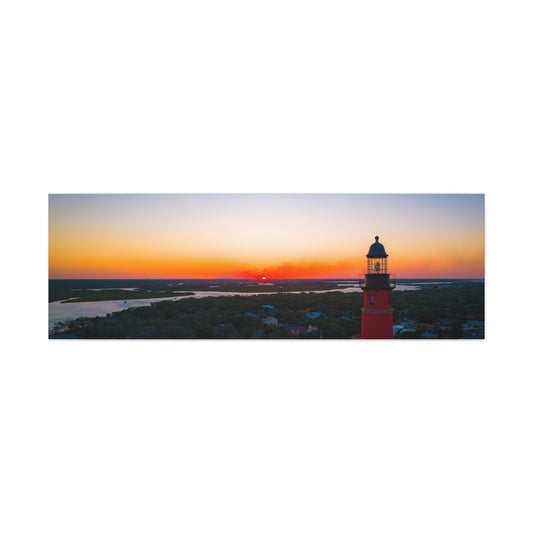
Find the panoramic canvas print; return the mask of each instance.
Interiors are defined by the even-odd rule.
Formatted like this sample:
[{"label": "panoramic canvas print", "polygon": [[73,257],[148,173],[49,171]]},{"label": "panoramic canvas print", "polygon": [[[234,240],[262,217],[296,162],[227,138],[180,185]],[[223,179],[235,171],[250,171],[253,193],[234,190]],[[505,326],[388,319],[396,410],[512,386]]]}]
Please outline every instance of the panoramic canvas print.
[{"label": "panoramic canvas print", "polygon": [[484,339],[484,194],[50,194],[49,203],[49,339]]}]

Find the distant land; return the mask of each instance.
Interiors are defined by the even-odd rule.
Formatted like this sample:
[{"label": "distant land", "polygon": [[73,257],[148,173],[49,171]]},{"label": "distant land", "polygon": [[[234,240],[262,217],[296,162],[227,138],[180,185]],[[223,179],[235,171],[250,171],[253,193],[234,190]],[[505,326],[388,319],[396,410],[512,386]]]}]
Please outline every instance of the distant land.
[{"label": "distant land", "polygon": [[[113,300],[183,296],[193,291],[240,292],[238,293],[255,292],[266,293],[270,292],[329,291],[336,289],[345,289],[347,284],[356,286],[358,282],[358,277],[339,279],[318,278],[314,279],[270,279],[262,281],[257,279],[229,277],[188,279],[123,279],[119,278],[101,279],[49,279],[49,302],[67,300],[72,302]],[[396,278],[396,284],[450,283],[465,281],[484,281],[480,279],[447,278]]]},{"label": "distant land", "polygon": [[[358,277],[344,279],[273,279],[262,281],[255,279],[53,279],[49,280],[49,338],[112,338],[241,339],[342,339],[359,338],[361,331],[361,311],[363,295],[358,283]],[[396,279],[396,287],[392,294],[394,339],[444,339],[451,338],[484,339],[484,279],[450,278]]]},{"label": "distant land", "polygon": [[[178,279],[49,279],[49,330],[51,338],[169,338],[232,339],[357,338],[361,330],[362,293],[357,277],[343,279],[278,279],[262,280],[246,278]],[[484,280],[456,278],[398,278],[392,300],[395,338],[484,338]]]}]

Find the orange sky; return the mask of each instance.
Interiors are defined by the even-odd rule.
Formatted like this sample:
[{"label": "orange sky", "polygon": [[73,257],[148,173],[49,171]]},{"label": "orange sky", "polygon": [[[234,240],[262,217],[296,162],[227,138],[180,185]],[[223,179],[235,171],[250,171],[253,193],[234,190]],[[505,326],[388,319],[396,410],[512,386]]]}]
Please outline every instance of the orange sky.
[{"label": "orange sky", "polygon": [[368,195],[310,194],[186,195],[51,195],[49,202],[49,278],[214,278],[223,276],[285,278],[353,278],[363,273],[366,267],[365,255],[377,234],[389,255],[389,271],[400,277],[424,278],[441,277],[484,278],[484,195]]}]

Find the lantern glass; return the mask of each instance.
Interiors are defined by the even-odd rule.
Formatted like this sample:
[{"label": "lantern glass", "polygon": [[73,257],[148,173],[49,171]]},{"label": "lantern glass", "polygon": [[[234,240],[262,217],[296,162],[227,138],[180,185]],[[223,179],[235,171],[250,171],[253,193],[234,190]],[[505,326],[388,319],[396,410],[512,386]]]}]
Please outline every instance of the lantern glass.
[{"label": "lantern glass", "polygon": [[372,274],[386,274],[388,269],[387,260],[386,256],[383,258],[368,258],[367,269],[367,273]]}]

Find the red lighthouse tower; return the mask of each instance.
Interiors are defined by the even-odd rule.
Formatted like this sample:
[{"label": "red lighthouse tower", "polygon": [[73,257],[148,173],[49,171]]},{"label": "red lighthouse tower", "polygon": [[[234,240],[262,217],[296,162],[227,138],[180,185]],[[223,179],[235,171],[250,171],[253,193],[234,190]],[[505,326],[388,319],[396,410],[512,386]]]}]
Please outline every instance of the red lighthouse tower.
[{"label": "red lighthouse tower", "polygon": [[363,279],[358,282],[364,293],[362,313],[362,322],[361,339],[393,339],[393,310],[391,306],[391,294],[396,282],[391,281],[387,263],[388,256],[383,245],[379,242],[379,237],[375,236],[375,241],[370,247],[367,257],[367,271]]}]

